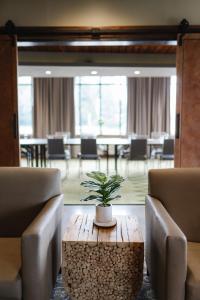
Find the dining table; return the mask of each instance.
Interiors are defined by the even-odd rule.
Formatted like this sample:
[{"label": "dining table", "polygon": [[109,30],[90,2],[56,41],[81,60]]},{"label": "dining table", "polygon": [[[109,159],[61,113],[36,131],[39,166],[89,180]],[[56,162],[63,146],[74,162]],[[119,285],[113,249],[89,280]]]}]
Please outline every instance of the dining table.
[{"label": "dining table", "polygon": [[[34,166],[34,160],[35,162],[35,166],[38,167],[46,167],[47,163],[47,148],[48,140],[45,138],[23,138],[21,139],[20,140],[20,144],[21,148],[24,148],[31,153],[31,166]],[[100,137],[96,139],[97,146],[98,145],[106,146],[107,173],[109,170],[109,154],[110,146],[114,146],[114,159],[115,171],[117,175],[118,169],[118,163],[117,165],[119,155],[118,152],[118,147],[121,146],[126,146],[130,145],[131,140],[129,138],[101,137],[103,138]],[[74,138],[64,138],[64,144],[70,146],[80,146],[81,144],[81,138],[76,137]],[[163,139],[154,139],[150,138],[148,139],[147,140],[147,144],[150,148],[153,146],[162,146],[163,144]]]}]

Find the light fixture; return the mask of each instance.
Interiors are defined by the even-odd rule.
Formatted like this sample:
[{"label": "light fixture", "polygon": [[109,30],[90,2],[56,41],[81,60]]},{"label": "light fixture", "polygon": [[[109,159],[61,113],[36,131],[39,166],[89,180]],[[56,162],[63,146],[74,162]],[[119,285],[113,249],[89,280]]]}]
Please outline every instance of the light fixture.
[{"label": "light fixture", "polygon": [[138,70],[134,71],[135,76],[136,75],[139,75],[141,72]]},{"label": "light fixture", "polygon": [[45,71],[46,76],[47,75],[51,75],[52,72],[50,70],[46,70],[48,71]]},{"label": "light fixture", "polygon": [[95,70],[93,70],[92,72],[91,70],[91,75],[95,75],[99,73]]}]

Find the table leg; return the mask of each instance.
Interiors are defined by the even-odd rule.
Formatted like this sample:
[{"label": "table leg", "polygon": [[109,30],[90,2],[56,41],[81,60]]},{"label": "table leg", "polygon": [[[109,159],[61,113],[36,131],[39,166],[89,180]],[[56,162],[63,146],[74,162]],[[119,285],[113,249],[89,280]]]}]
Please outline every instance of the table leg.
[{"label": "table leg", "polygon": [[151,144],[147,146],[150,146],[148,147],[147,148],[147,156],[150,160],[151,159],[151,155],[152,151],[153,148]]},{"label": "table leg", "polygon": [[40,145],[40,163],[42,168],[43,166],[46,167],[46,146],[44,145]]},{"label": "table leg", "polygon": [[118,145],[115,145],[115,169],[116,175],[118,173],[117,162],[118,156],[118,152],[117,154],[118,150]]},{"label": "table leg", "polygon": [[40,145],[39,151],[40,161],[40,166],[43,167],[43,161],[44,163],[43,154],[43,145]]},{"label": "table leg", "polygon": [[32,146],[34,145],[30,146],[31,150],[31,167],[34,167],[34,146]]},{"label": "table leg", "polygon": [[107,161],[107,175],[109,172],[109,146],[107,143],[107,149],[106,153],[107,153],[106,157]]},{"label": "table leg", "polygon": [[47,165],[46,152],[46,145],[43,145],[43,153],[44,163],[44,167],[48,166]]},{"label": "table leg", "polygon": [[36,163],[36,167],[38,167],[39,163],[39,151],[38,147],[40,146],[36,145],[35,146],[35,157]]}]

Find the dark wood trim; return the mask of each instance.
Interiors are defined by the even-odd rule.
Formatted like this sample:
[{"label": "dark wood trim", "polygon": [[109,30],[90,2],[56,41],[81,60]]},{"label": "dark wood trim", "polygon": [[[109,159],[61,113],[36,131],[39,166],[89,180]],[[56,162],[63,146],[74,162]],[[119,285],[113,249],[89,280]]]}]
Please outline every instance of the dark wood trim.
[{"label": "dark wood trim", "polygon": [[6,22],[5,26],[0,28],[0,35],[16,35],[17,37],[19,51],[23,51],[72,52],[87,52],[132,53],[165,53],[163,54],[175,53],[177,40],[180,45],[185,33],[200,33],[200,25],[196,25],[190,26],[189,22],[184,18],[179,25],[169,26],[132,26],[90,27],[24,27],[20,26],[18,27],[11,21]]},{"label": "dark wood trim", "polygon": [[53,41],[56,38],[63,39],[63,38],[67,39],[80,38],[85,39],[90,38],[101,39],[106,38],[113,39],[119,39],[138,37],[137,40],[141,36],[144,40],[148,40],[152,36],[156,41],[160,36],[167,40],[175,40],[178,32],[179,26],[123,26],[119,27],[115,26],[109,27],[54,27],[17,27],[12,23],[4,27],[0,27],[0,34],[14,34],[18,35],[18,40],[22,41],[30,38],[36,41],[42,39],[42,40],[52,38]]},{"label": "dark wood trim", "polygon": [[[100,40],[104,41],[108,40],[129,41],[175,41],[177,38],[178,30],[178,26],[134,26],[130,27],[103,27],[99,28],[79,27],[17,27],[11,28],[11,31],[9,33],[18,35],[18,41],[33,41],[35,42],[48,41],[87,40]],[[0,27],[0,34],[9,34],[4,27]],[[199,33],[200,31],[200,25],[199,27]]]},{"label": "dark wood trim", "polygon": [[38,46],[40,42],[61,41],[90,41],[94,40],[99,41],[138,41],[143,42],[147,41],[156,42],[163,42],[176,41],[178,33],[183,33],[183,29],[185,30],[184,24],[187,22],[187,33],[200,33],[200,25],[190,26],[188,22],[184,18],[179,25],[169,26],[127,26],[95,27],[27,27],[17,26],[11,21],[7,22],[4,27],[0,27],[0,34],[16,34],[18,38],[18,41],[26,41],[35,42]]}]

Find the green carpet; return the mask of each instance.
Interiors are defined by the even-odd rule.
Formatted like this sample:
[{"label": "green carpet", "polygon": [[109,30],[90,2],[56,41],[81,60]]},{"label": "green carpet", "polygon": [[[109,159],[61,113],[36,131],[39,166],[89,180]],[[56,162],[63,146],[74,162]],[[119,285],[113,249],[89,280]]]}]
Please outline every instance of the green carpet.
[{"label": "green carpet", "polygon": [[[136,176],[126,179],[122,186],[120,194],[121,194],[121,198],[120,198],[116,200],[112,201],[112,204],[144,204],[145,196],[147,193],[147,176],[143,176],[139,175],[141,176]],[[66,180],[63,180],[62,187],[62,188],[64,195],[64,204],[92,204],[96,203],[92,201],[85,202],[81,202],[80,199],[84,197],[87,193],[86,194],[86,189],[81,186],[80,185],[80,180],[70,179]]]},{"label": "green carpet", "polygon": [[[112,202],[112,204],[144,204],[146,193],[147,195],[147,169],[144,174],[144,163],[142,162],[136,163],[131,161],[127,172],[127,167],[126,160],[122,159],[123,160],[118,160],[118,168],[119,174],[125,178],[125,181],[122,183],[122,187],[120,191],[121,196],[122,197]],[[79,163],[78,159],[71,159],[69,162],[69,169],[67,174],[66,171],[66,165],[64,161],[60,160],[56,161],[52,161],[51,167],[60,169],[61,173],[62,183],[62,191],[64,194],[64,204],[78,204],[76,205],[85,204],[95,204],[95,201],[83,202],[79,201],[87,194],[86,189],[80,186],[81,181],[88,179],[84,174],[80,179],[79,172]],[[83,173],[94,171],[96,168],[96,161],[84,161],[83,166]],[[109,174],[115,174],[114,159],[110,157],[109,162]],[[107,167],[106,159],[101,159],[100,166],[100,170],[106,173]],[[25,159],[21,159],[21,166],[26,167],[27,163]],[[149,161],[148,163],[148,169],[154,167]]]},{"label": "green carpet", "polygon": [[[144,204],[145,198],[146,193],[147,195],[147,175],[143,175],[139,174],[139,175],[132,176],[127,178],[124,179],[126,180],[122,183],[122,187],[120,191],[121,196],[122,197],[113,201],[112,200],[112,204]],[[79,186],[81,181],[86,179],[86,176],[83,176],[81,179],[76,177],[77,178],[65,178],[62,182],[62,190],[64,194],[64,204],[94,204],[95,202],[94,201],[82,202],[79,200],[82,198],[87,194],[87,189],[83,188],[85,187]]]},{"label": "green carpet", "polygon": [[[112,201],[112,204],[145,204],[145,197],[148,191],[148,176],[147,178],[148,169],[159,168],[169,168],[173,167],[173,162],[162,161],[162,164],[155,160],[148,160],[146,167],[143,162],[130,162],[128,167],[125,159],[118,159],[118,173],[126,179],[122,184],[122,187],[120,191],[121,197],[119,199]],[[64,204],[68,205],[93,204],[97,203],[93,201],[85,202],[81,202],[80,199],[87,195],[87,190],[80,185],[81,181],[88,179],[85,175],[79,176],[79,159],[71,159],[69,162],[69,169],[66,173],[66,165],[64,161],[52,161],[51,167],[55,168],[59,168],[61,172],[62,182],[62,191],[64,195]],[[84,161],[83,166],[83,174],[96,170],[97,165],[95,161]],[[115,174],[115,170],[114,159],[110,157],[109,162],[109,174]],[[107,164],[106,159],[101,159],[100,166],[100,171],[106,173],[107,169]],[[26,160],[21,160],[21,165],[26,167]]]},{"label": "green carpet", "polygon": [[[148,191],[148,178],[147,174],[149,169],[158,168],[166,168],[173,167],[173,163],[163,161],[161,165],[157,160],[148,160],[148,162],[145,166],[143,162],[130,162],[128,166],[125,159],[120,159],[122,160],[118,160],[118,173],[126,179],[122,184],[121,193],[121,198],[116,200],[112,201],[112,204],[145,204],[145,197]],[[88,179],[86,175],[82,175],[80,179],[79,174],[79,161],[75,159],[70,160],[68,176],[66,176],[66,170],[60,164],[60,169],[62,169],[62,188],[64,195],[64,204],[94,204],[96,203],[91,201],[87,202],[82,202],[79,200],[87,194],[86,189],[80,186],[81,181]],[[83,165],[83,173],[94,171],[96,168],[96,162],[89,161],[85,161]],[[109,161],[109,174],[115,174],[114,167],[114,159],[110,158]],[[102,158],[100,168],[101,172],[106,172],[106,160]]]}]

